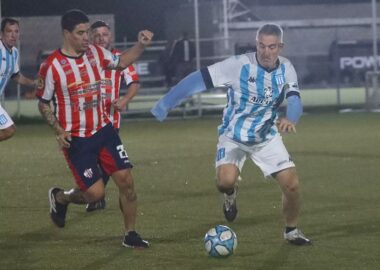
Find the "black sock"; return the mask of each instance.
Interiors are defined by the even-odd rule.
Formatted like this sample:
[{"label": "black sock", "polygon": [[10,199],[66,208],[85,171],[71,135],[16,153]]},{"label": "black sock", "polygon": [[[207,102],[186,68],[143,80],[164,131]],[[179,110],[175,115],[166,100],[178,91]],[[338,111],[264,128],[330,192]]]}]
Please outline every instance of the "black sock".
[{"label": "black sock", "polygon": [[296,229],[296,227],[290,227],[286,226],[285,232],[288,233]]}]

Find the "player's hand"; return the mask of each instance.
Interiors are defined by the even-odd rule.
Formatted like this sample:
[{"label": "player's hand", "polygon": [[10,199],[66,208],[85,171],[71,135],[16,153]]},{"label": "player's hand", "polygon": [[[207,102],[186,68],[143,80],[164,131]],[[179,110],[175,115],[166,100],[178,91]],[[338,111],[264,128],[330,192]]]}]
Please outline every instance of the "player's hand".
[{"label": "player's hand", "polygon": [[116,111],[122,111],[124,109],[126,104],[123,103],[121,99],[117,98],[113,100],[112,103],[113,106]]},{"label": "player's hand", "polygon": [[280,133],[282,134],[286,133],[290,133],[291,132],[296,133],[296,131],[295,124],[287,119],[285,118],[281,118],[279,119],[278,119],[276,124]]},{"label": "player's hand", "polygon": [[149,46],[151,42],[154,35],[153,32],[152,32],[148,30],[143,30],[138,33],[138,42],[145,46]]},{"label": "player's hand", "polygon": [[64,130],[60,130],[62,131],[57,132],[56,137],[56,139],[58,143],[61,148],[70,148],[71,137],[70,133]]}]

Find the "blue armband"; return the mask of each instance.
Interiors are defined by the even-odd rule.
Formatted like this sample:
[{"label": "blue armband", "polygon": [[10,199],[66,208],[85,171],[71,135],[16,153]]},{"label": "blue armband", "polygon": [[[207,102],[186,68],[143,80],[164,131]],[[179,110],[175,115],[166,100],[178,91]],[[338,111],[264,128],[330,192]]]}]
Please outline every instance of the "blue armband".
[{"label": "blue armband", "polygon": [[303,106],[300,97],[297,95],[292,95],[287,98],[287,105],[286,118],[290,121],[296,124],[299,120],[301,116],[303,111]]},{"label": "blue armband", "polygon": [[166,118],[169,111],[178,105],[182,102],[187,98],[195,94],[206,90],[207,88],[203,79],[202,73],[199,71],[195,71],[183,79],[176,85],[170,89],[170,91],[159,100],[151,110],[151,113],[158,119],[156,120],[162,121]]}]

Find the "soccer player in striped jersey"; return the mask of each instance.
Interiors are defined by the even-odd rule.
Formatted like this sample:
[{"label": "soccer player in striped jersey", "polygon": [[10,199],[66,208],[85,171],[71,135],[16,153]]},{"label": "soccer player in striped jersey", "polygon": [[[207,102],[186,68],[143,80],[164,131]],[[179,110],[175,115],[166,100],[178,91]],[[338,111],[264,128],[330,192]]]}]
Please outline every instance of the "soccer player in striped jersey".
[{"label": "soccer player in striped jersey", "polygon": [[103,48],[89,44],[89,33],[90,27],[89,20],[86,14],[79,10],[69,10],[61,17],[61,24],[63,36],[63,44],[61,48],[53,52],[41,65],[39,73],[39,83],[37,87],[38,106],[42,115],[55,132],[57,140],[62,149],[67,162],[78,186],[68,191],[54,187],[49,190],[50,216],[55,225],[61,228],[65,226],[67,208],[70,203],[79,204],[84,204],[97,201],[104,197],[104,184],[99,166],[112,177],[119,190],[119,203],[124,222],[125,234],[122,242],[122,246],[137,248],[149,248],[149,243],[141,238],[135,230],[137,207],[137,197],[134,187],[134,181],[131,171],[132,166],[119,136],[104,111],[101,97],[102,73],[104,69],[117,69],[122,70],[137,60],[144,50],[151,42],[154,33],[147,30],[140,31],[138,35],[138,41],[133,47],[119,55],[115,55]]},{"label": "soccer player in striped jersey", "polygon": [[[1,31],[0,54],[0,96],[1,96],[9,80],[12,79],[18,83],[25,86],[35,87],[35,81],[32,80],[24,76],[20,73],[19,66],[19,53],[16,47],[19,36],[19,23],[16,19],[10,18],[4,18],[1,23]],[[0,141],[2,141],[11,138],[14,134],[16,130],[14,123],[11,118],[3,108],[0,103]]]},{"label": "soccer player in striped jersey", "polygon": [[[301,201],[299,187],[299,181],[295,166],[283,143],[281,134],[291,133],[297,131],[295,127],[302,113],[302,106],[296,72],[293,66],[289,60],[279,55],[283,47],[283,31],[280,26],[273,24],[265,24],[258,31],[256,35],[256,42],[257,52],[232,57],[192,73],[176,85],[163,97],[157,102],[152,111],[156,118],[162,121],[166,116],[169,110],[177,105],[187,97],[205,90],[221,86],[228,87],[227,96],[227,104],[223,114],[222,123],[219,127],[219,140],[217,146],[216,161],[217,187],[224,196],[223,211],[226,219],[231,222],[236,218],[237,214],[236,198],[239,178],[242,168],[247,157],[251,159],[262,171],[265,177],[272,177],[276,179],[282,191],[283,214],[285,219],[284,239],[294,245],[307,245],[311,243],[297,227]],[[285,117],[279,117],[279,108],[285,97],[287,101],[287,109]]]},{"label": "soccer player in striped jersey", "polygon": [[[103,70],[102,78],[103,77],[102,97],[106,113],[113,124],[114,128],[118,131],[120,127],[120,122],[121,118],[120,111],[124,110],[128,104],[137,93],[140,86],[138,75],[133,65],[129,65],[125,70]],[[120,55],[121,52],[111,47],[112,37],[109,25],[103,21],[96,21],[91,26],[91,40],[92,44],[99,46],[111,51],[113,54]],[[86,211],[89,212],[99,209],[104,209],[106,204],[105,199],[103,198],[100,200],[86,205]],[[127,91],[124,96],[120,97],[120,89],[122,80],[127,84]],[[103,180],[106,185],[110,177],[103,172]]]}]

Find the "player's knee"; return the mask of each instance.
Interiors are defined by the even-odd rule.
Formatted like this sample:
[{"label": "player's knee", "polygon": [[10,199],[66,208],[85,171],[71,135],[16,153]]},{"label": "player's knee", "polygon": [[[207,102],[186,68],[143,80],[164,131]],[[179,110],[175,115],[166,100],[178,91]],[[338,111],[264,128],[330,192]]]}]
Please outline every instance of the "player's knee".
[{"label": "player's knee", "polygon": [[223,165],[217,168],[217,182],[216,184],[219,191],[223,192],[234,188],[239,176],[239,171],[237,167],[231,164],[227,164],[229,165]]},{"label": "player's knee", "polygon": [[219,191],[223,193],[228,193],[232,190],[234,189],[236,181],[237,181],[237,177],[234,177],[230,175],[230,177],[229,177],[226,175],[219,175],[219,177],[217,179],[216,185]]},{"label": "player's knee", "polygon": [[134,189],[128,189],[125,195],[126,195],[127,200],[130,202],[136,201],[137,199],[137,195]]},{"label": "player's knee", "polygon": [[135,196],[134,194],[133,196],[134,190],[134,180],[130,170],[125,170],[118,172],[113,175],[115,182],[119,189],[121,193],[125,194],[131,197]]},{"label": "player's knee", "polygon": [[284,182],[282,189],[285,194],[292,194],[290,195],[298,194],[299,192],[299,183],[297,177],[289,179],[285,184]]}]

